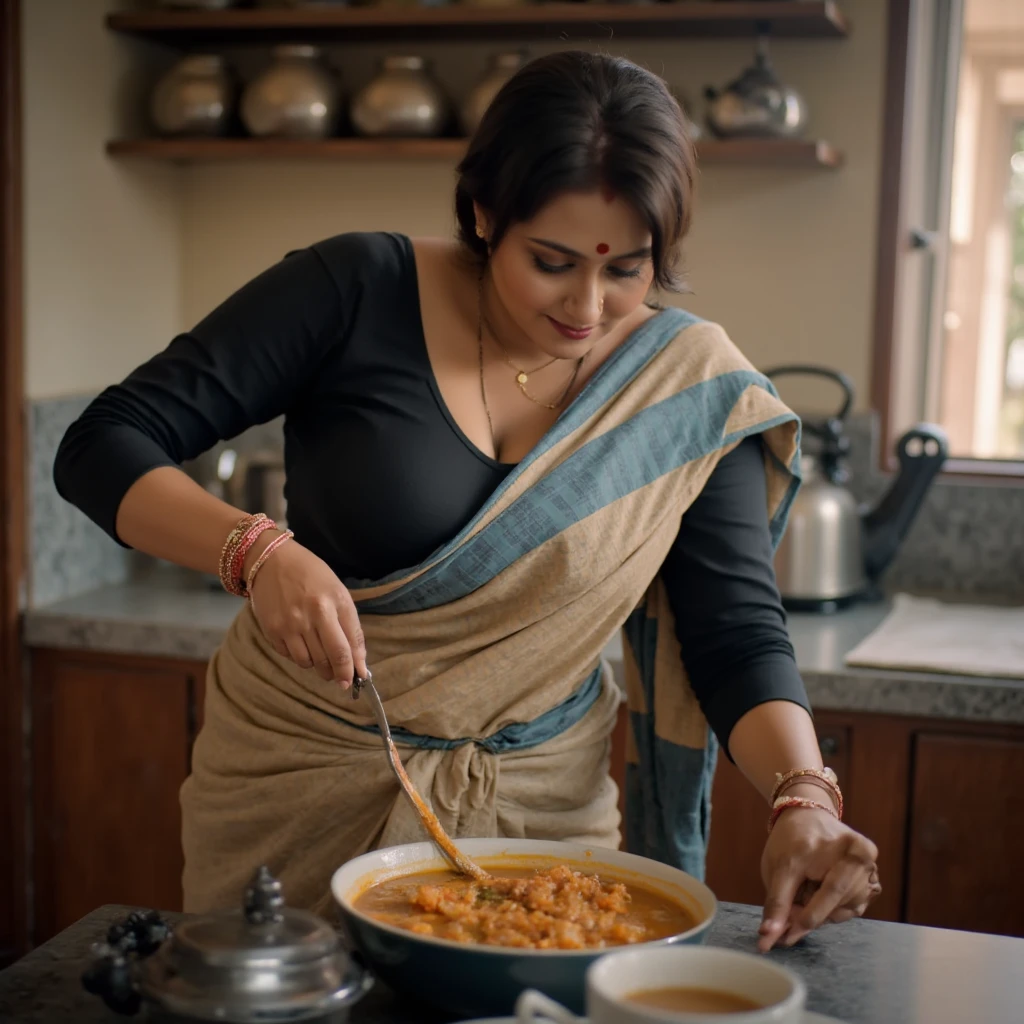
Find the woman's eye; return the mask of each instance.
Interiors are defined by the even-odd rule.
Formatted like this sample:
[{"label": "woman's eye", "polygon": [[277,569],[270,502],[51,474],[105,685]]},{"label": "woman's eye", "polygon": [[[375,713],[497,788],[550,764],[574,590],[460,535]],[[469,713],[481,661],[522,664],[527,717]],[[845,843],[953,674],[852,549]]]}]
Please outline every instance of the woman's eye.
[{"label": "woman's eye", "polygon": [[626,269],[609,265],[608,270],[611,275],[619,279],[638,278],[641,274],[641,267],[639,265],[631,269]]},{"label": "woman's eye", "polygon": [[562,273],[572,268],[572,263],[558,265],[549,263],[534,254],[533,260],[537,269],[543,272],[553,274]]}]

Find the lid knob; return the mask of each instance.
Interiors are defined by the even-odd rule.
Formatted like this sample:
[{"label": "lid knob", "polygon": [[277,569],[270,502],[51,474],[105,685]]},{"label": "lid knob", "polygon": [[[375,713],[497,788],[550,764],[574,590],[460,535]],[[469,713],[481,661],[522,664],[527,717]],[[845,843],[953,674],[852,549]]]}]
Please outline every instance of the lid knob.
[{"label": "lid knob", "polygon": [[284,903],[280,882],[272,876],[267,866],[263,865],[258,869],[245,893],[244,910],[246,919],[250,925],[260,925],[281,922],[283,918],[282,910]]}]

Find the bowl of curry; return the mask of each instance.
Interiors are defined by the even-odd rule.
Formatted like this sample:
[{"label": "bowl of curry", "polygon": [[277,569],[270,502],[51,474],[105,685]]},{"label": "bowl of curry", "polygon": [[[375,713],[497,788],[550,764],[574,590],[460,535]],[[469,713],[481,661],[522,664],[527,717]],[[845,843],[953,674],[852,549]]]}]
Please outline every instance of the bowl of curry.
[{"label": "bowl of curry", "polygon": [[459,848],[491,874],[492,878],[478,882],[453,873],[431,843],[411,844],[369,852],[341,866],[332,877],[332,890],[347,937],[383,983],[420,1003],[428,1003],[460,1017],[502,1016],[512,1013],[517,996],[526,988],[536,988],[579,1013],[583,1012],[586,968],[601,955],[625,946],[704,942],[718,905],[711,891],[696,878],[669,866],[620,851],[569,843],[510,839],[459,839]]}]

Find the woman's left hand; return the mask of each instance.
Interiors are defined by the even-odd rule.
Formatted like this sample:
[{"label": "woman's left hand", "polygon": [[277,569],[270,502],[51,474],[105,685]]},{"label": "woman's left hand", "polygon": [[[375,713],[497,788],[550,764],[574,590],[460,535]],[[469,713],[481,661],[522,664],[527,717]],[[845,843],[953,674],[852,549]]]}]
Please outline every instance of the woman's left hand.
[{"label": "woman's left hand", "polygon": [[[764,953],[777,944],[792,945],[827,921],[840,922],[863,915],[871,901],[881,892],[876,865],[878,850],[873,842],[840,822],[825,811],[809,808],[790,808],[780,815],[766,843],[761,865],[767,896],[759,937],[759,947]],[[813,892],[808,898],[802,898],[805,892]]]}]

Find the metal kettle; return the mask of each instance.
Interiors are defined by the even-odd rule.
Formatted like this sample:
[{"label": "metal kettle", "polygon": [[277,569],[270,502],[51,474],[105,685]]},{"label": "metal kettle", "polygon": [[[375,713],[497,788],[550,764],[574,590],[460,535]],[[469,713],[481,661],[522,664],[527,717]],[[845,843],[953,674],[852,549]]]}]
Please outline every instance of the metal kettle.
[{"label": "metal kettle", "polygon": [[888,567],[920,509],[924,497],[948,456],[948,439],[940,427],[921,423],[907,431],[897,442],[898,474],[882,498],[873,506],[860,506],[845,485],[850,476],[844,462],[850,446],[844,423],[855,398],[853,384],[845,374],[824,367],[796,365],[765,371],[771,380],[786,375],[814,375],[837,383],[845,393],[839,412],[821,421],[803,419],[804,440],[811,440],[814,450],[801,450],[801,464],[804,481],[790,509],[787,529],[775,555],[775,573],[784,605],[791,610],[830,612],[871,596],[882,573]]},{"label": "metal kettle", "polygon": [[802,136],[808,121],[808,112],[805,100],[797,90],[781,82],[776,74],[769,57],[767,36],[758,36],[754,63],[743,71],[739,77],[720,90],[710,86],[705,88],[708,126],[714,135],[724,138],[740,137],[796,138]]}]

